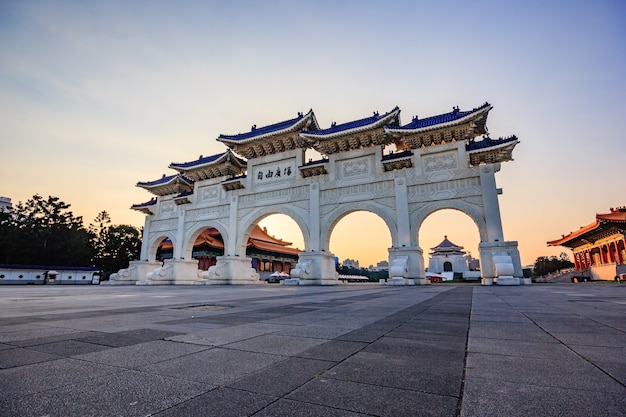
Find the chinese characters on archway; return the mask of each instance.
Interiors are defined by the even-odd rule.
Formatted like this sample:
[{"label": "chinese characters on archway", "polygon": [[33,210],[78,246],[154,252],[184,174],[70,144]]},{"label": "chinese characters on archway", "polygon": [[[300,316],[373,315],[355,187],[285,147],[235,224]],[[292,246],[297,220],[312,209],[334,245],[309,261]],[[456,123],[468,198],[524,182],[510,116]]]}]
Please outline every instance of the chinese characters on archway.
[{"label": "chinese characters on archway", "polygon": [[273,166],[266,166],[258,168],[255,176],[256,182],[262,182],[274,181],[283,179],[292,178],[294,171],[291,165],[275,165]]}]

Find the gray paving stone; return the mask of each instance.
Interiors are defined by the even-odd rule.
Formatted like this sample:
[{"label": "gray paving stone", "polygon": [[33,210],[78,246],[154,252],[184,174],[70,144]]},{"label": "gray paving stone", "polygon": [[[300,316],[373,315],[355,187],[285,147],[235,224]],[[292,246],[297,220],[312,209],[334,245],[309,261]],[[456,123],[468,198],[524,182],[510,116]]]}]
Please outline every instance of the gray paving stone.
[{"label": "gray paving stone", "polygon": [[249,375],[284,359],[282,356],[219,348],[210,349],[139,368],[146,373],[161,375],[214,385],[222,385]]},{"label": "gray paving stone", "polygon": [[106,350],[75,356],[76,359],[126,368],[133,369],[143,366],[158,363],[163,361],[188,355],[194,353],[209,349],[211,347],[189,344],[185,344],[160,340],[146,342],[133,345],[116,348],[107,348]]},{"label": "gray paving stone", "polygon": [[398,417],[403,416],[411,417],[418,416],[435,416],[448,417],[456,414],[458,399],[454,397],[437,395],[395,388],[384,387],[363,383],[352,382],[321,377],[314,380],[295,391],[286,398],[338,409],[380,416]]},{"label": "gray paving stone", "polygon": [[51,361],[0,370],[0,399],[5,399],[24,396],[60,387],[65,385],[76,384],[109,373],[115,373],[121,370],[118,368],[71,359],[59,359]]},{"label": "gray paving stone", "polygon": [[235,349],[253,352],[265,353],[278,355],[293,356],[312,347],[322,344],[326,340],[319,339],[296,337],[272,334],[268,335],[263,335],[237,342],[232,343],[224,346],[230,349]]},{"label": "gray paving stone", "polygon": [[458,397],[461,393],[461,382],[463,374],[463,359],[452,360],[444,356],[439,358],[414,356],[416,357],[396,356],[375,353],[359,352],[329,370],[324,376],[330,378],[356,382],[360,382],[378,386],[384,386]]},{"label": "gray paving stone", "polygon": [[282,361],[242,379],[237,380],[227,384],[228,386],[248,391],[260,393],[278,397],[283,396],[307,382],[318,376],[336,364],[334,362],[322,361],[318,360],[294,357]]},{"label": "gray paving stone", "polygon": [[554,359],[561,359],[565,357],[575,359],[575,353],[565,345],[557,343],[531,342],[515,340],[470,337],[468,340],[468,352],[472,352],[488,354],[504,355],[539,358]]},{"label": "gray paving stone", "polygon": [[550,417],[554,416],[581,417],[597,416],[610,417],[623,417],[626,410],[626,395],[619,393],[596,392],[587,390],[585,386],[575,386],[567,388],[560,388],[530,384],[496,381],[486,378],[477,378],[469,377],[466,381],[461,411],[461,417],[489,416],[494,417],[518,417],[539,416]]},{"label": "gray paving stone", "polygon": [[555,333],[557,332],[551,334],[563,343],[575,345],[582,345],[592,347],[608,347],[621,348],[626,346],[626,332],[621,332],[615,331],[611,333]]},{"label": "gray paving stone", "polygon": [[[185,415],[200,414],[280,416],[397,415],[624,415],[626,346],[623,342],[626,286],[600,285],[563,285],[516,287],[439,285],[407,287],[368,285],[325,287],[246,286],[90,287],[45,286],[10,289],[20,303],[0,297],[0,355],[16,366],[0,370],[0,416],[54,416]],[[51,351],[70,355],[96,345],[104,350],[30,364],[31,354],[44,355]],[[462,404],[457,404],[462,385],[464,389]],[[29,348],[17,353],[17,346]]]},{"label": "gray paving stone", "polygon": [[156,417],[206,417],[210,416],[229,417],[249,416],[262,409],[276,400],[276,398],[261,394],[224,387],[220,387],[176,405],[164,411],[153,415]]},{"label": "gray paving stone", "polygon": [[65,340],[56,342],[32,346],[29,349],[51,354],[64,357],[70,357],[87,353],[110,349],[110,347],[106,346],[83,342],[75,340]]},{"label": "gray paving stone", "polygon": [[44,362],[59,359],[60,356],[37,351],[35,350],[24,348],[14,348],[8,349],[0,350],[0,369],[3,369],[21,366],[35,363]]},{"label": "gray paving stone", "polygon": [[574,359],[569,357],[558,360],[552,359],[523,357],[499,355],[490,355],[479,353],[470,353],[467,358],[466,371],[466,378],[485,378],[495,381],[500,381],[513,383],[517,382],[527,384],[560,388],[583,387],[588,391],[607,392],[625,392],[625,388],[610,377],[582,358]]},{"label": "gray paving stone", "polygon": [[367,343],[341,340],[332,340],[316,346],[300,353],[296,356],[308,358],[324,360],[326,361],[339,362],[351,356],[368,345]]},{"label": "gray paving stone", "polygon": [[372,414],[365,414],[318,405],[306,402],[296,401],[285,399],[281,399],[255,414],[254,417],[335,417],[359,417],[371,415]]},{"label": "gray paving stone", "polygon": [[33,395],[10,399],[0,403],[0,415],[5,416],[121,416],[146,416],[169,408],[183,401],[195,397],[211,388],[205,385],[157,375],[151,375],[134,371],[122,371],[114,374],[110,374],[71,385],[64,386]]}]

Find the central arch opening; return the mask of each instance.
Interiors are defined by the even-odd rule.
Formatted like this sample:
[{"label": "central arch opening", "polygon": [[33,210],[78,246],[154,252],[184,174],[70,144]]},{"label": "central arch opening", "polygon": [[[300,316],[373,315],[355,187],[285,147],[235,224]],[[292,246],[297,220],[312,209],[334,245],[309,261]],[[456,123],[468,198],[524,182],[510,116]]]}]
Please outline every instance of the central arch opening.
[{"label": "central arch opening", "polygon": [[338,221],[330,232],[329,249],[335,256],[339,275],[359,275],[366,276],[371,280],[377,280],[381,278],[387,278],[388,272],[388,250],[392,245],[392,240],[390,232],[384,220],[376,214],[368,211],[354,211],[345,215]]},{"label": "central arch opening", "polygon": [[419,244],[423,251],[426,274],[427,278],[433,277],[446,280],[458,279],[471,280],[480,280],[480,274],[479,251],[480,235],[478,227],[469,215],[457,209],[441,209],[428,215],[419,228],[418,235]]}]

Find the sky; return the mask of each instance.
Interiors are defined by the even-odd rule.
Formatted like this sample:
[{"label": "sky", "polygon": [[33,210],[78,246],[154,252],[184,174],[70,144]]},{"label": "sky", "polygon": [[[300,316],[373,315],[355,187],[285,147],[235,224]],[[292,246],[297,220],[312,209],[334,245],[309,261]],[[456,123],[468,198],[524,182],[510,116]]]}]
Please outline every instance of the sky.
[{"label": "sky", "polygon": [[[520,141],[513,154],[514,161],[504,163],[496,177],[505,239],[518,241],[523,265],[532,264],[538,256],[557,255],[567,249],[547,247],[546,243],[594,221],[595,215],[626,204],[626,3],[622,1],[443,1],[222,1],[0,1],[0,195],[22,203],[36,194],[57,196],[88,224],[104,209],[116,224],[144,225],[144,215],[129,209],[132,204],[149,200],[152,195],[134,184],[174,173],[167,165],[225,151],[224,145],[214,140],[221,134],[233,134],[292,118],[312,108],[322,128],[400,107],[402,123],[408,123],[414,114],[423,117],[449,112],[455,105],[466,111],[487,101],[494,106],[487,123],[492,139],[516,134]],[[386,258],[392,240],[381,219],[370,213],[353,213],[342,220],[333,232],[330,249],[341,259],[352,258],[367,266]],[[469,217],[455,211],[441,211],[427,218],[418,236],[425,255],[446,236],[477,256],[478,230]],[[290,219],[269,218],[264,221],[271,233],[302,248],[302,236]]]}]

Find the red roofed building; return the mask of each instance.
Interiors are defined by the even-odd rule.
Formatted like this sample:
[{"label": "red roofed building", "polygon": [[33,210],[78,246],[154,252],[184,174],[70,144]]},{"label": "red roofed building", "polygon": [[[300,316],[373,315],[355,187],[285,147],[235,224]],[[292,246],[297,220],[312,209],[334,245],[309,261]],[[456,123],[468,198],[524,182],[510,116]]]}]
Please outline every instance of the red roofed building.
[{"label": "red roofed building", "polygon": [[588,271],[592,279],[612,280],[616,276],[620,274],[626,274],[626,207],[610,208],[610,213],[604,214],[597,214],[594,222],[558,239],[547,242],[549,246],[562,246],[570,248],[573,252],[576,271]]},{"label": "red roofed building", "polygon": [[[298,260],[298,255],[301,250],[290,246],[292,242],[286,242],[269,235],[266,228],[261,229],[257,224],[250,234],[246,251],[246,256],[252,258],[252,267],[258,272],[284,272],[288,273]],[[198,260],[198,269],[207,270],[211,266],[216,265],[218,256],[224,256],[224,242],[218,230],[214,228],[208,228],[198,236],[194,244],[192,257]],[[161,243],[157,252],[157,261],[172,258],[173,246],[171,240],[167,239]]]}]

